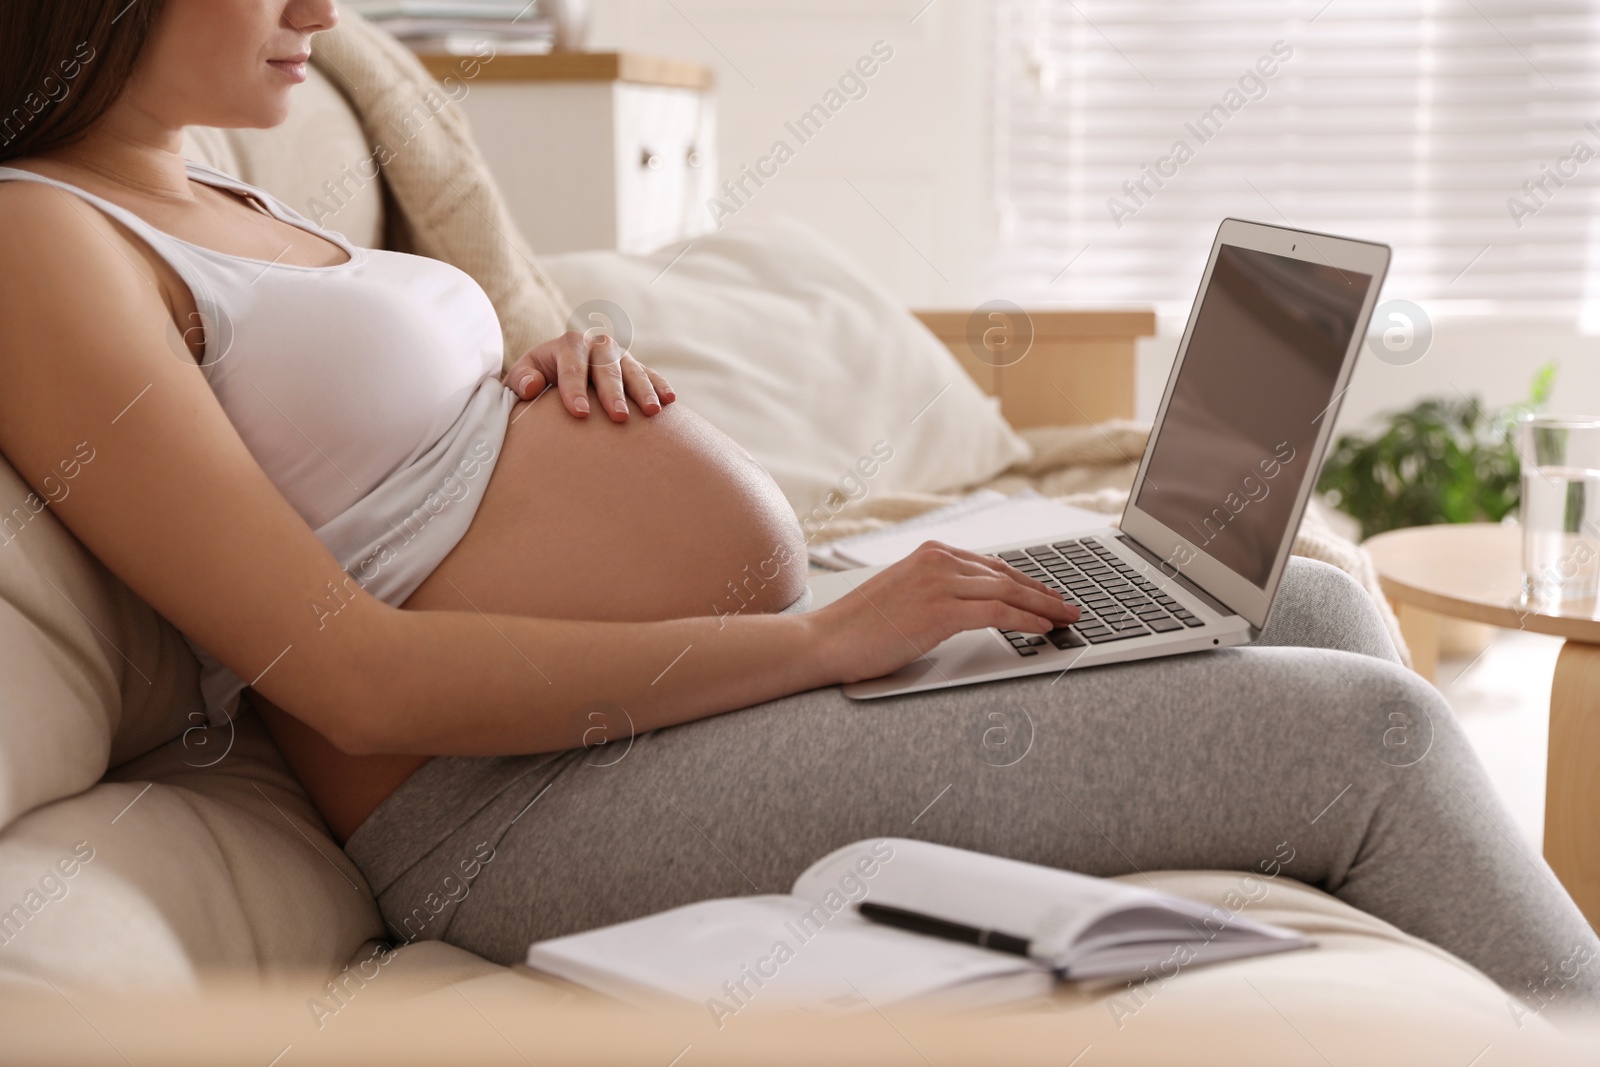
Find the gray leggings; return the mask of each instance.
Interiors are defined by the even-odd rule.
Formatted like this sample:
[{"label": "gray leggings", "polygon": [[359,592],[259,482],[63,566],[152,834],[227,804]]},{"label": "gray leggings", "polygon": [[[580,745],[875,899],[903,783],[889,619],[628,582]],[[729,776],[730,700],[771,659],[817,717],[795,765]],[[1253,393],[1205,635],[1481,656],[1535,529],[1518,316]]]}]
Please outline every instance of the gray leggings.
[{"label": "gray leggings", "polygon": [[[434,758],[405,783],[351,836],[345,850],[365,875],[396,940],[442,939],[501,963],[520,961],[530,943],[713,897],[782,892],[810,862],[844,843],[876,836],[914,837],[1104,876],[1156,869],[1268,870],[1291,853],[1281,871],[1461,956],[1515,993],[1554,974],[1577,953],[1600,961],[1600,942],[1540,856],[1523,842],[1445,703],[1434,688],[1402,667],[1367,593],[1334,567],[1296,557],[1285,574],[1275,612],[1255,645],[856,703],[831,686],[628,739],[614,722],[610,744],[551,756]],[[1560,994],[1569,1005],[1600,1002],[1600,967],[1588,966]]]}]

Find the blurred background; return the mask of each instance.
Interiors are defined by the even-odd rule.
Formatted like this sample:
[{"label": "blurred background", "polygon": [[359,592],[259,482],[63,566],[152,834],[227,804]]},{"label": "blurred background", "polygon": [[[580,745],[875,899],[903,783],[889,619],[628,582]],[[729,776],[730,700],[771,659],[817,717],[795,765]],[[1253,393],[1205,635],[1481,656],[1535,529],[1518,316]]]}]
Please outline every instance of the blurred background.
[{"label": "blurred background", "polygon": [[[1138,340],[1134,414],[1147,421],[1156,411],[1219,219],[1230,216],[1386,242],[1395,253],[1367,345],[1338,417],[1336,442],[1319,483],[1336,525],[1354,540],[1400,527],[1516,519],[1520,485],[1513,420],[1525,412],[1600,413],[1600,236],[1594,191],[1600,174],[1600,9],[1580,0],[1191,0],[543,0],[440,4],[517,23],[509,48],[632,52],[690,61],[714,71],[713,195],[691,205],[687,234],[725,221],[796,216],[848,250],[898,299],[913,308],[970,308],[1000,298],[1029,309],[1154,309],[1158,332]],[[1506,791],[1520,796],[1529,838],[1538,839],[1549,679],[1561,639],[1448,621],[1436,679],[1471,722]],[[371,0],[355,7],[398,15],[408,0]]]},{"label": "blurred background", "polygon": [[[1385,241],[1396,251],[1383,298],[1410,300],[1432,321],[1429,351],[1405,366],[1365,359],[1342,409],[1341,429],[1430,394],[1479,396],[1489,406],[1524,400],[1540,365],[1556,363],[1550,407],[1580,409],[1600,392],[1600,234],[1594,211],[1599,112],[1600,20],[1593,4],[1542,0],[1314,0],[1306,3],[903,0],[596,0],[588,47],[644,50],[693,58],[718,72],[719,173],[729,177],[761,156],[875,40],[892,45],[895,58],[750,201],[750,214],[795,213],[850,249],[910,306],[969,306],[999,296],[1025,306],[1155,306],[1162,333],[1140,347],[1140,414],[1153,413],[1218,220],[1227,215]],[[1172,158],[1178,141],[1193,152],[1185,163]]]}]

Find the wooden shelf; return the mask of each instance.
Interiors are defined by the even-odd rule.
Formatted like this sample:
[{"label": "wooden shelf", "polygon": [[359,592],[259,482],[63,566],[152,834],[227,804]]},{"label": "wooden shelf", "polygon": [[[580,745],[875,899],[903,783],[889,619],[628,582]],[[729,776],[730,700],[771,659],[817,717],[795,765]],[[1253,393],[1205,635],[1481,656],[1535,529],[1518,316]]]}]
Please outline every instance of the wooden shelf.
[{"label": "wooden shelf", "polygon": [[1097,423],[1117,419],[1132,419],[1135,414],[1135,361],[1137,338],[1156,333],[1156,320],[1153,311],[1025,310],[1032,332],[1032,343],[1023,357],[1000,366],[979,339],[968,338],[971,310],[916,310],[917,317],[946,345],[981,388],[999,399],[1003,416],[1016,428]]},{"label": "wooden shelf", "polygon": [[714,74],[709,68],[687,61],[623,52],[585,52],[581,53],[499,54],[488,60],[455,54],[419,53],[418,57],[428,71],[440,80],[447,76],[462,77],[461,62],[468,61],[478,63],[474,81],[615,81],[646,85],[708,90],[714,86]]},{"label": "wooden shelf", "polygon": [[[1033,324],[1035,338],[1135,337],[1155,334],[1156,327],[1154,311],[1144,310],[1102,311],[1051,310],[1028,310],[1027,314]],[[941,340],[947,337],[964,338],[971,311],[923,310],[915,313]]]}]

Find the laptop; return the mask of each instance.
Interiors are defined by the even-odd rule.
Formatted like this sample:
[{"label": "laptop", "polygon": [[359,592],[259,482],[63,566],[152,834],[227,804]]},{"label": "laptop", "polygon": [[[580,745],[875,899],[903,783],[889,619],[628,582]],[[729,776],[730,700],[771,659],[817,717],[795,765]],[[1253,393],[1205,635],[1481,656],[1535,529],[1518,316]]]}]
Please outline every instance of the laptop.
[{"label": "laptop", "polygon": [[[895,673],[843,686],[846,696],[865,699],[1244,644],[1254,640],[1265,625],[1389,263],[1388,245],[1227,218],[1216,235],[1153,427],[1118,528],[1111,527],[1049,539],[999,544],[984,549],[1058,591],[1083,611],[1079,622],[1044,635],[989,629],[958,633]],[[884,568],[879,566],[812,577],[813,608],[841,598]]]}]

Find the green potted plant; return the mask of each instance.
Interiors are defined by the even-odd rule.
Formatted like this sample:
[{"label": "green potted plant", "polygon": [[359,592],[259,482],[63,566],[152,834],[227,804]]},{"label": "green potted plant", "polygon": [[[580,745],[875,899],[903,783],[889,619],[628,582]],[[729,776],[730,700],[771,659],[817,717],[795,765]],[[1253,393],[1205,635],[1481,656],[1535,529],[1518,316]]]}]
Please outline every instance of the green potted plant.
[{"label": "green potted plant", "polygon": [[[1477,397],[1430,397],[1403,411],[1389,414],[1373,433],[1348,433],[1338,437],[1316,484],[1327,502],[1358,521],[1363,539],[1396,528],[1442,523],[1498,522],[1516,513],[1520,502],[1520,466],[1513,427],[1522,414],[1542,409],[1551,391],[1557,367],[1549,362],[1535,372],[1526,401],[1488,412]],[[1443,652],[1472,654],[1487,642],[1491,629],[1442,618],[1440,635]]]},{"label": "green potted plant", "polygon": [[1350,433],[1339,436],[1322,470],[1317,486],[1329,503],[1359,521],[1363,539],[1387,530],[1436,523],[1497,522],[1516,511],[1520,498],[1520,470],[1513,427],[1519,415],[1543,408],[1554,382],[1555,364],[1549,362],[1534,374],[1528,399],[1494,412],[1486,411],[1477,397],[1428,397],[1406,411],[1386,415],[1385,424],[1374,434]]}]

